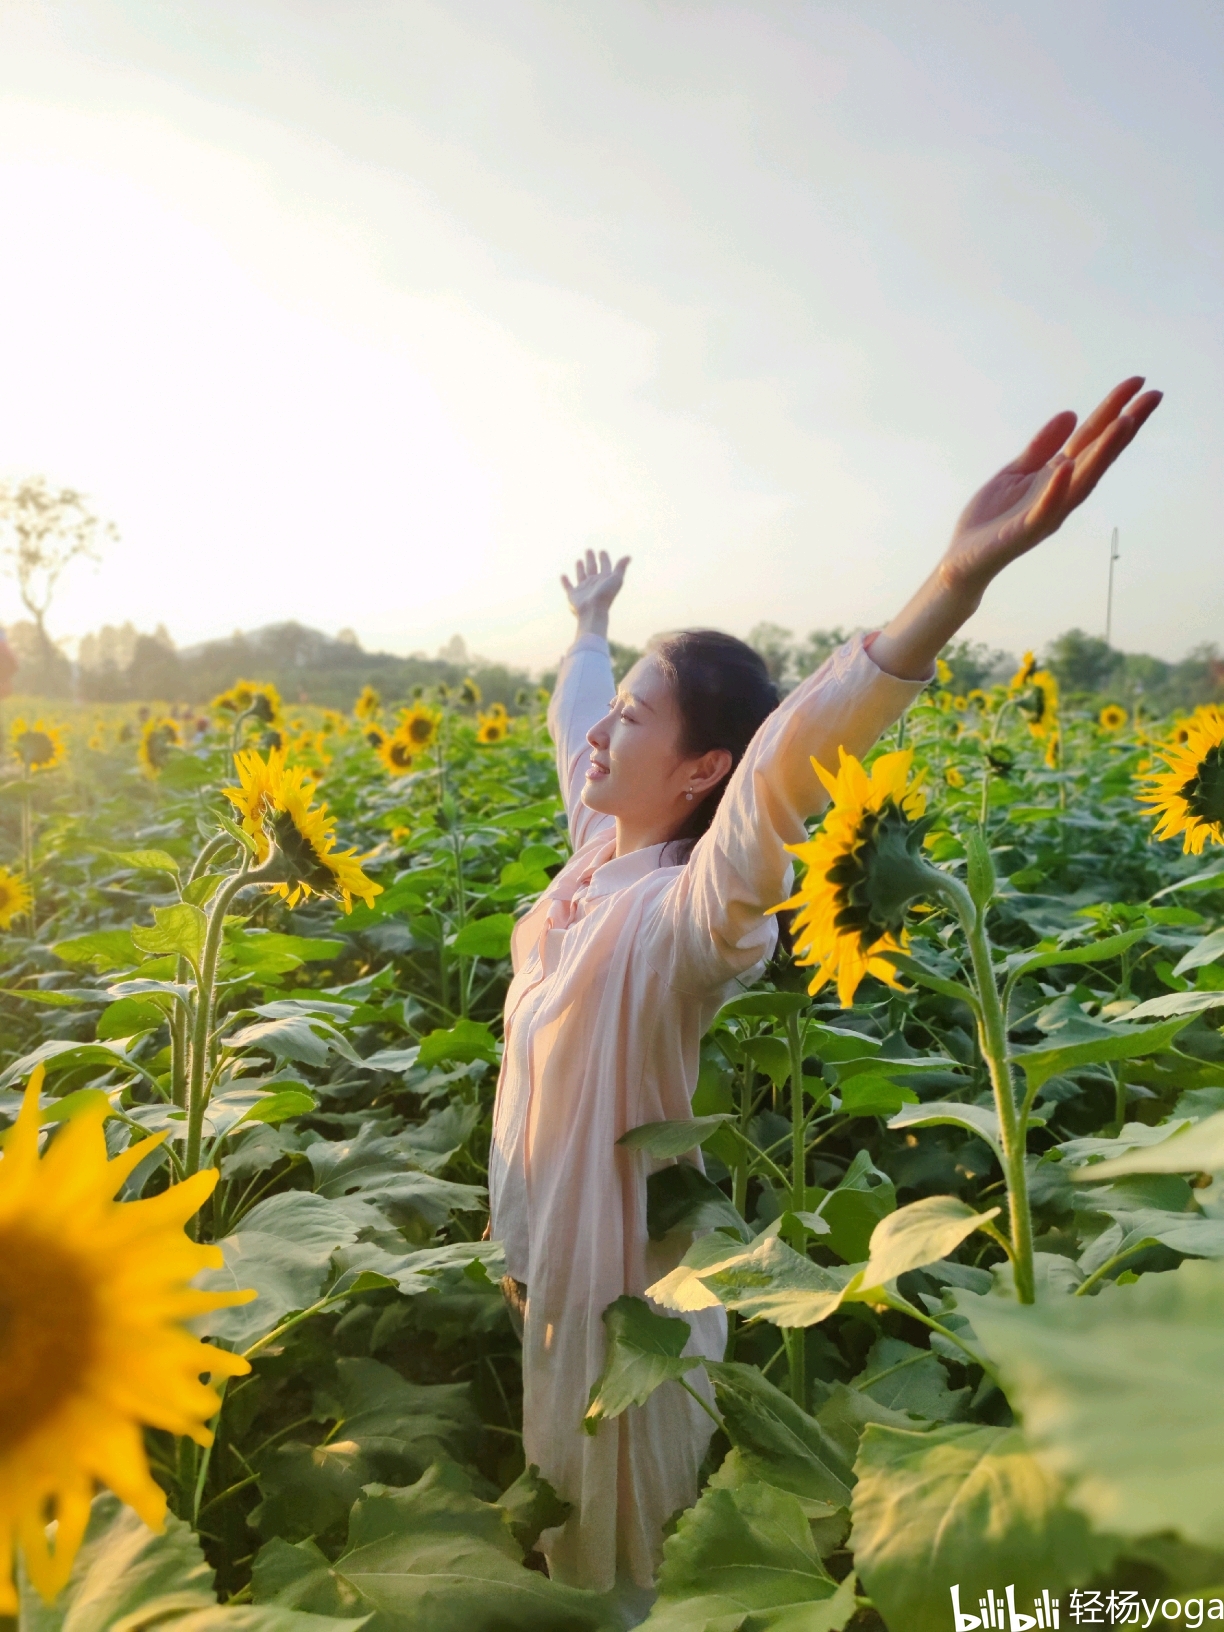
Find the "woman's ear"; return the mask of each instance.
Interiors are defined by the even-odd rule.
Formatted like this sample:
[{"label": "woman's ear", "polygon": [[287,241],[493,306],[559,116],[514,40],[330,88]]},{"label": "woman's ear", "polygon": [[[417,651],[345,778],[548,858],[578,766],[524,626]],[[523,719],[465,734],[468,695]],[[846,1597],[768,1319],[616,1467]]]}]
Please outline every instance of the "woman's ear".
[{"label": "woman's ear", "polygon": [[696,795],[703,795],[708,792],[728,775],[733,763],[733,758],[729,750],[721,748],[711,750],[695,761],[690,779],[693,790]]}]

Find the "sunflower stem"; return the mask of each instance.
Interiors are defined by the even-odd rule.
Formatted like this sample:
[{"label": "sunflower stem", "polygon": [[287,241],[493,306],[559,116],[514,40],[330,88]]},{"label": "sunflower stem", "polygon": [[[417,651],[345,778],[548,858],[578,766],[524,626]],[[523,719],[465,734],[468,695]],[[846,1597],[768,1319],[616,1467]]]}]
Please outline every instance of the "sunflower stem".
[{"label": "sunflower stem", "polygon": [[987,903],[979,910],[965,886],[957,878],[932,868],[932,889],[950,903],[960,920],[970,952],[974,987],[980,1003],[979,1044],[989,1070],[1000,1128],[1000,1139],[1009,1203],[1010,1236],[1017,1300],[1025,1304],[1035,1302],[1032,1220],[1027,1191],[1026,1152],[1027,1106],[1022,1111],[1016,1105],[1006,1027],[985,920]]},{"label": "sunflower stem", "polygon": [[[791,1212],[797,1213],[805,1209],[807,1197],[806,1182],[806,1158],[807,1124],[804,1113],[802,1077],[802,1042],[798,1012],[789,1012],[786,1018],[787,1043],[789,1056],[792,1123]],[[806,1328],[797,1327],[787,1332],[791,1397],[803,1410],[807,1406]],[[797,1218],[790,1231],[792,1248],[806,1256],[806,1233]]]},{"label": "sunflower stem", "polygon": [[[212,1025],[216,976],[225,917],[230,903],[240,890],[254,884],[276,881],[277,871],[274,865],[276,854],[274,849],[261,869],[249,871],[249,855],[244,853],[241,870],[220,887],[213,899],[197,979],[197,994],[193,1028],[188,1089],[188,1132],[183,1176],[190,1177],[199,1170],[204,1112],[208,1102],[207,1066]],[[194,1219],[191,1227],[199,1227]]]}]

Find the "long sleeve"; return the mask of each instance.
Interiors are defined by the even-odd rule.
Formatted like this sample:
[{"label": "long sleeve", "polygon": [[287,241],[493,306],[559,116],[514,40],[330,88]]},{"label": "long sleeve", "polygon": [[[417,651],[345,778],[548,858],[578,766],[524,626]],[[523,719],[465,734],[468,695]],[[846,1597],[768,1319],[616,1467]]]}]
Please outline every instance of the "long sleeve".
[{"label": "long sleeve", "polygon": [[860,758],[916,697],[928,681],[906,681],[887,674],[874,663],[866,647],[871,637],[856,635],[833,653],[822,667],[796,687],[759,728],[729,783],[711,827],[696,844],[674,887],[661,901],[643,949],[652,966],[678,990],[696,994],[727,983],[770,955],[776,940],[776,920],[766,912],[790,893],[794,867],[784,847],[806,838],[805,819],[825,806],[828,797],[811,767],[811,757],[835,771],[839,745]]},{"label": "long sleeve", "polygon": [[585,735],[592,725],[604,716],[616,688],[607,639],[590,633],[578,636],[563,657],[547,714],[548,729],[555,745],[558,777],[567,815],[572,846],[575,851],[614,826],[614,818],[588,809],[581,800],[590,748]]}]

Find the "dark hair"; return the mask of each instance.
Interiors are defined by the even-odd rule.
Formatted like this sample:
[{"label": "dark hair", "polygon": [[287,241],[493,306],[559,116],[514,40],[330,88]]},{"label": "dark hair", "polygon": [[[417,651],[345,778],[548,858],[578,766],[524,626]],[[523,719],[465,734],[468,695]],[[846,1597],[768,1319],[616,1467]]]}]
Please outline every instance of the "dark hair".
[{"label": "dark hair", "polygon": [[657,658],[669,683],[681,721],[680,750],[685,757],[697,756],[722,747],[731,753],[731,765],[726,776],[696,804],[670,843],[685,842],[688,848],[709,828],[729,779],[760,725],[778,705],[780,697],[761,656],[743,641],[714,629],[684,630],[660,637],[647,648]]}]

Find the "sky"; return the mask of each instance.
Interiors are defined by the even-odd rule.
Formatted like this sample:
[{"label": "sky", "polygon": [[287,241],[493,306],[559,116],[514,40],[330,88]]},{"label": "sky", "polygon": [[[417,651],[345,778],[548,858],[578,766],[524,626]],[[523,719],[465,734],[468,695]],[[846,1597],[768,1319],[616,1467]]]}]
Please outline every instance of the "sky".
[{"label": "sky", "polygon": [[[633,556],[611,632],[627,644],[677,626],[822,628],[883,623],[932,568],[969,496],[1059,408],[1086,413],[1117,379],[1139,372],[1168,395],[1153,421],[1064,530],[996,582],[965,633],[1016,653],[1073,626],[1103,632],[1110,529],[1119,528],[1114,643],[1171,658],[1224,635],[1220,485],[1224,379],[1224,10],[1196,0],[904,4],[601,0],[7,0],[0,15],[0,477],[33,474],[82,490],[120,533],[100,564],[72,566],[49,616],[53,634],[73,638],[106,623],[164,624],[179,645],[287,619],[357,634],[368,649],[432,652],[458,631],[478,653],[540,669],[553,665],[573,628],[558,578],[587,546]],[[11,585],[0,580],[0,622],[21,615]]]}]

